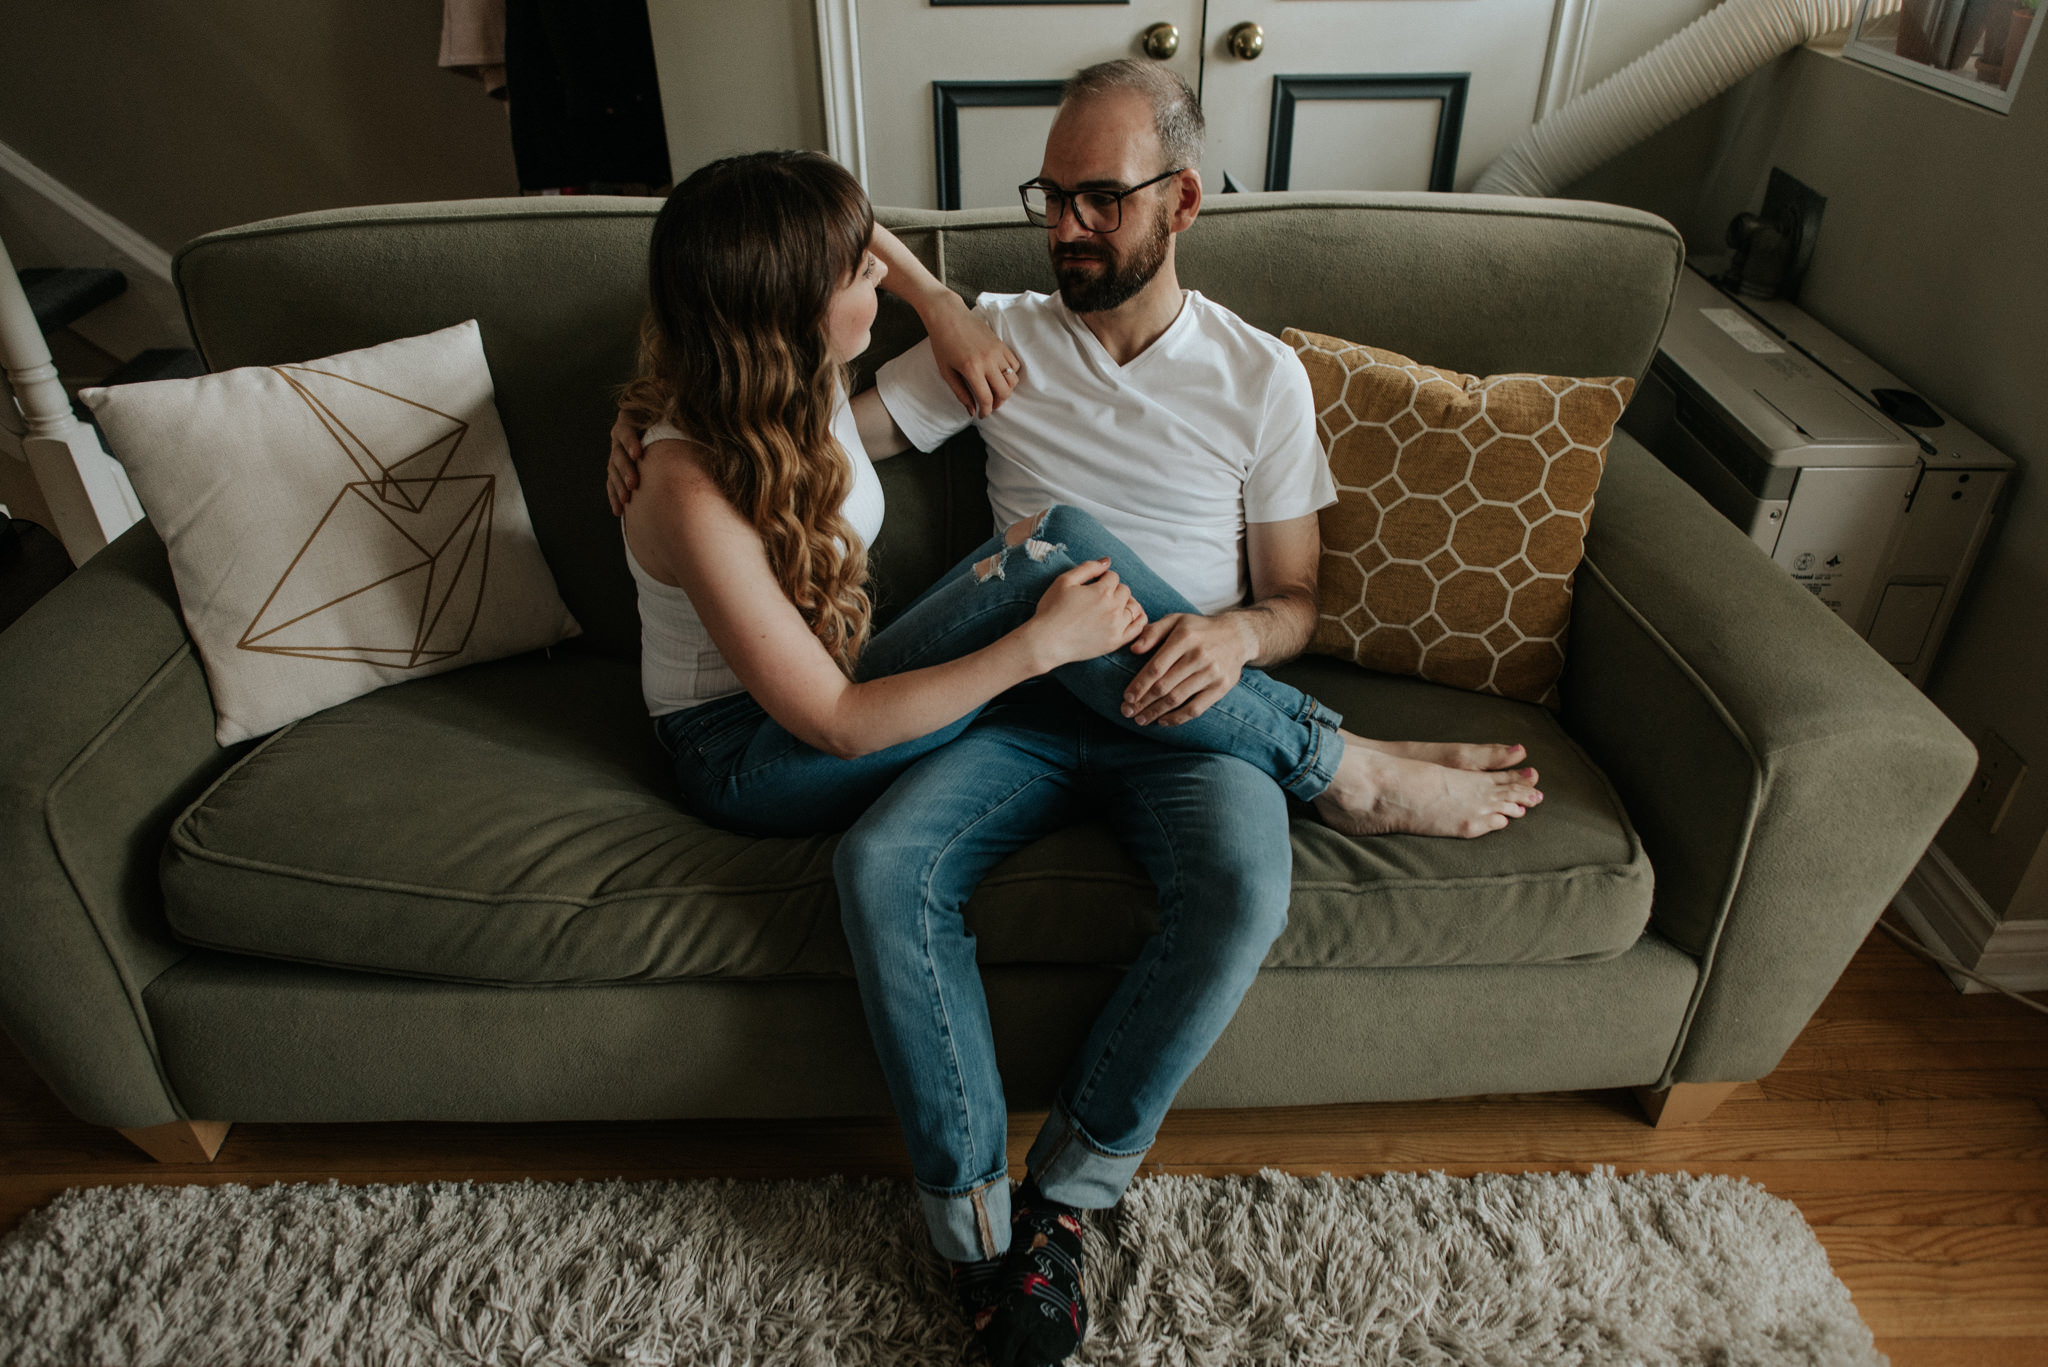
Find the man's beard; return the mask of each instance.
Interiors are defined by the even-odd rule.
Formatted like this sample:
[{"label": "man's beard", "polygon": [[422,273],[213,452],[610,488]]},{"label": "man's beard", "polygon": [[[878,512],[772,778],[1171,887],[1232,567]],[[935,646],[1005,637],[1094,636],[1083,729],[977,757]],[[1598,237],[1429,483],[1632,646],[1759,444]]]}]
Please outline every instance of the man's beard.
[{"label": "man's beard", "polygon": [[[1075,313],[1103,312],[1119,307],[1140,292],[1153,279],[1164,262],[1170,238],[1170,214],[1163,206],[1146,235],[1129,244],[1121,261],[1111,248],[1085,241],[1054,246],[1053,264],[1063,302]],[[1101,263],[1099,269],[1081,267],[1074,263],[1084,259]]]}]

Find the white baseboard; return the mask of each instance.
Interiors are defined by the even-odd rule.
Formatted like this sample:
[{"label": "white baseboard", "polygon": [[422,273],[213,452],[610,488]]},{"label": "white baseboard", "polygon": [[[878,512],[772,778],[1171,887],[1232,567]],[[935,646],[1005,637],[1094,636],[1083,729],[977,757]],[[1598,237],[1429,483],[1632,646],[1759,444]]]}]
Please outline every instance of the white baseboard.
[{"label": "white baseboard", "polygon": [[[1927,947],[2016,992],[2048,991],[2048,920],[2002,921],[1937,845],[1933,846],[1914,869],[1892,904]],[[1985,992],[1991,989],[1951,971],[1947,974],[1963,992]]]},{"label": "white baseboard", "polygon": [[5,239],[17,266],[110,267],[122,271],[129,283],[126,293],[72,325],[74,331],[108,352],[125,360],[148,347],[189,347],[189,336],[171,275],[171,253],[96,206],[28,160],[14,148],[0,142],[0,237]]}]

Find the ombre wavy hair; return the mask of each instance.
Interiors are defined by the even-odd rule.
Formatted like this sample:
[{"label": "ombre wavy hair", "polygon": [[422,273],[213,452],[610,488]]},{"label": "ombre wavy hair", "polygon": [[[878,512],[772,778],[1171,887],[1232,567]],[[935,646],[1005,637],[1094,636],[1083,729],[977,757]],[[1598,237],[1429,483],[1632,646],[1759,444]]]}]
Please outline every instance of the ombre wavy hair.
[{"label": "ombre wavy hair", "polygon": [[619,406],[641,430],[670,421],[708,452],[707,469],[716,485],[761,535],[773,574],[819,640],[850,677],[871,625],[867,549],[841,511],[854,477],[847,455],[830,430],[835,403],[849,381],[846,365],[830,356],[826,313],[836,290],[850,283],[871,242],[873,209],[857,182],[833,160],[815,152],[761,152],[714,161],[693,173],[674,189],[654,224],[649,256],[650,308],[642,326],[637,374],[619,393]]}]

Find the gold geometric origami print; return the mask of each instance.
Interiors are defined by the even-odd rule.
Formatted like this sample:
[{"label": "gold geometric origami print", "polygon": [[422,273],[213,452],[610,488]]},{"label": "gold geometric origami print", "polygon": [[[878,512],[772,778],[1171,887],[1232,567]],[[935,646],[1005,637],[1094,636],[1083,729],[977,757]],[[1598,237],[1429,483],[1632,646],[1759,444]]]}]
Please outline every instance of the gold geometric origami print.
[{"label": "gold geometric origami print", "polygon": [[1528,701],[1555,702],[1571,608],[1572,586],[1611,434],[1634,387],[1629,377],[1587,379],[1519,374],[1478,377],[1417,364],[1395,353],[1288,329],[1283,335],[1308,369],[1339,502],[1323,510],[1318,623],[1309,648],[1381,670]]},{"label": "gold geometric origami print", "polygon": [[481,605],[487,574],[496,479],[491,475],[445,475],[470,426],[446,413],[359,382],[302,366],[271,367],[289,384],[364,478],[343,485],[236,644],[243,650],[303,658],[372,663],[407,670],[447,659],[466,648]]}]

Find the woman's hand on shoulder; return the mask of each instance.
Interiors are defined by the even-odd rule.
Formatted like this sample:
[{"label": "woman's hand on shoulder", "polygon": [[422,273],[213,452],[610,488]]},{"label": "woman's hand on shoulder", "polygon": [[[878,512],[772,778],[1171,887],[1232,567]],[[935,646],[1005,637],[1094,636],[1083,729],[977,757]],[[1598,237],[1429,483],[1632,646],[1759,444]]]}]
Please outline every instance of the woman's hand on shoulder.
[{"label": "woman's hand on shoulder", "polygon": [[1022,361],[960,297],[934,277],[921,261],[885,226],[875,226],[872,247],[888,270],[882,286],[911,304],[918,314],[933,345],[934,358],[950,389],[968,411],[978,418],[988,417],[1009,397],[1022,373]]},{"label": "woman's hand on shoulder", "polygon": [[639,484],[639,461],[643,453],[640,430],[625,413],[620,412],[610,430],[610,451],[606,474],[606,490],[612,514],[616,517],[622,516]]},{"label": "woman's hand on shoulder", "polygon": [[1010,397],[1021,377],[1022,362],[983,319],[971,311],[959,298],[946,291],[951,306],[943,304],[928,311],[924,319],[939,371],[963,406],[977,418],[988,417]]},{"label": "woman's hand on shoulder", "polygon": [[1067,663],[1096,658],[1121,648],[1136,638],[1146,625],[1148,616],[1104,558],[1080,564],[1058,576],[1040,597],[1031,623],[1047,671]]}]

